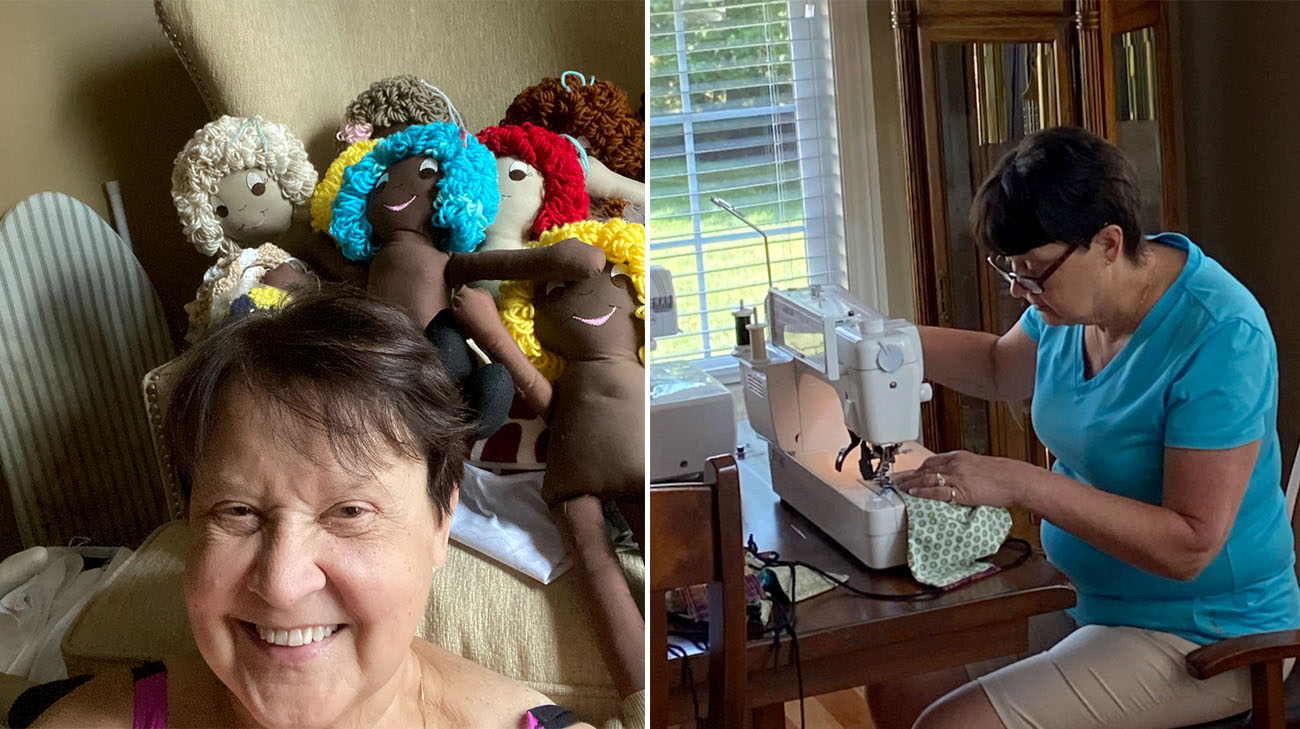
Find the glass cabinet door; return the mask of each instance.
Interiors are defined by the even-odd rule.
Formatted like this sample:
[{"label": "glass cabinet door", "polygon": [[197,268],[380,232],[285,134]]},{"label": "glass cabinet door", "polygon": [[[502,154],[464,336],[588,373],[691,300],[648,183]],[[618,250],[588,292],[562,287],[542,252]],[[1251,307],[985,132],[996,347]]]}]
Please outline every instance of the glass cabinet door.
[{"label": "glass cabinet door", "polygon": [[1125,153],[1134,166],[1142,196],[1140,223],[1145,234],[1166,230],[1164,178],[1162,162],[1159,76],[1158,72],[1157,35],[1154,27],[1144,27],[1113,35],[1111,39],[1112,74],[1114,102],[1114,141]]},{"label": "glass cabinet door", "polygon": [[[947,326],[1002,334],[1017,322],[1027,303],[1011,295],[1008,286],[985,261],[985,254],[976,245],[967,219],[974,194],[1000,158],[1030,133],[1069,121],[1061,87],[1062,58],[1058,42],[935,42],[932,73],[937,111],[932,138],[938,149],[937,160],[942,200],[933,200],[936,252],[946,273],[941,289],[941,315]],[[1041,462],[1041,449],[1033,435],[1028,402],[991,403],[962,394],[960,404],[960,448],[975,452]]]}]

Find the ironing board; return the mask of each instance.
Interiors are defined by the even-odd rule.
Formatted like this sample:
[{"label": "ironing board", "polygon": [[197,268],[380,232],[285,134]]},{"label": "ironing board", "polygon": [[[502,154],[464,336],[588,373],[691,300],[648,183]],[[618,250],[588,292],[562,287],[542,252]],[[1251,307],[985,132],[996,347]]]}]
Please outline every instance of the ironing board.
[{"label": "ironing board", "polygon": [[27,198],[0,220],[0,479],[7,487],[23,546],[67,544],[72,538],[85,537],[95,544],[136,546],[168,516],[138,387],[143,374],[174,355],[159,298],[131,250],[95,211],[65,194],[46,192]]}]

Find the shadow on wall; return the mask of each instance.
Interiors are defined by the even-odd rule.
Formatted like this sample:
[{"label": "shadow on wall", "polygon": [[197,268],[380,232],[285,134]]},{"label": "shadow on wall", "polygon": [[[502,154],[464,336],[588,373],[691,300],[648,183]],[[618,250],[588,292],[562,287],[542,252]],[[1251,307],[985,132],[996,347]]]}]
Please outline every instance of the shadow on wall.
[{"label": "shadow on wall", "polygon": [[207,110],[179,60],[173,54],[159,52],[135,57],[101,72],[88,75],[72,91],[76,96],[67,106],[90,121],[83,127],[99,136],[95,140],[110,164],[109,169],[118,170],[127,221],[135,252],[161,299],[175,343],[179,343],[187,325],[183,305],[189,302],[209,263],[184,237],[170,195],[170,181],[174,158],[194,132],[209,120]]}]

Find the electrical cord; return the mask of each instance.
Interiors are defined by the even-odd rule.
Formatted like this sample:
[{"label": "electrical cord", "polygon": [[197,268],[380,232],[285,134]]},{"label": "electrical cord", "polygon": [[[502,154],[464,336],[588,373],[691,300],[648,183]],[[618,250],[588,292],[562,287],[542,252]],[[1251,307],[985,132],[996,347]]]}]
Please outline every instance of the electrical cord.
[{"label": "electrical cord", "polygon": [[[758,559],[767,570],[776,567],[790,567],[790,587],[792,595],[785,595],[778,582],[764,586],[771,595],[774,611],[781,606],[782,612],[773,616],[772,624],[758,631],[759,636],[771,633],[773,638],[772,649],[774,667],[778,662],[782,635],[786,635],[790,638],[791,656],[795,664],[800,712],[800,728],[806,727],[805,698],[800,650],[796,625],[797,567],[803,567],[821,576],[835,586],[860,597],[888,601],[922,601],[935,599],[951,589],[928,587],[912,593],[879,593],[860,589],[850,584],[847,578],[841,579],[821,568],[799,560],[782,560],[777,551],[759,551],[752,534],[747,537],[746,552]],[[701,726],[698,695],[685,649],[675,644],[668,647],[670,655],[683,658],[683,681],[690,688],[696,725]],[[1012,569],[1024,563],[1032,553],[1032,547],[1025,539],[1009,538],[1003,544],[1019,546],[1021,553],[1007,565],[998,568],[997,572]],[[691,641],[698,649],[707,650],[707,637],[701,642],[699,630],[670,630],[669,634]]]}]

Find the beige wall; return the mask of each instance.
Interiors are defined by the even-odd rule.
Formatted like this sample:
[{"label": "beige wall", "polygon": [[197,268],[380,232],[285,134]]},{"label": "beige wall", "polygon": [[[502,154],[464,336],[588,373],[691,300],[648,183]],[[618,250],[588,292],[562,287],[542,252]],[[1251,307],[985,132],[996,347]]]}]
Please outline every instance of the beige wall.
[{"label": "beige wall", "polygon": [[1300,3],[1278,2],[1203,2],[1179,4],[1183,128],[1187,197],[1186,232],[1252,290],[1268,314],[1278,346],[1280,378],[1279,429],[1285,464],[1289,463],[1300,435],[1300,308],[1293,297],[1300,279],[1300,216],[1300,136],[1296,132],[1296,120],[1300,118],[1300,89],[1293,80],[1300,75]]}]

